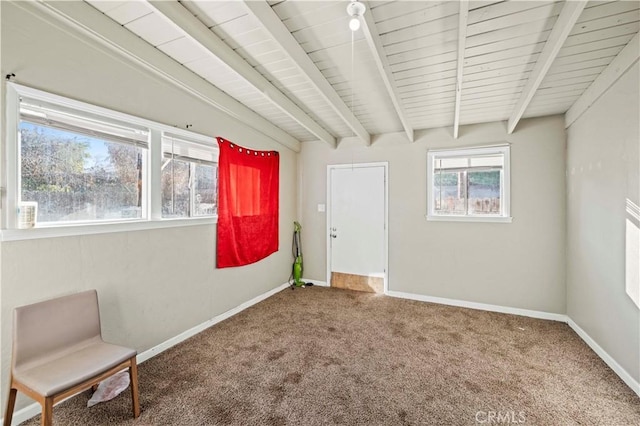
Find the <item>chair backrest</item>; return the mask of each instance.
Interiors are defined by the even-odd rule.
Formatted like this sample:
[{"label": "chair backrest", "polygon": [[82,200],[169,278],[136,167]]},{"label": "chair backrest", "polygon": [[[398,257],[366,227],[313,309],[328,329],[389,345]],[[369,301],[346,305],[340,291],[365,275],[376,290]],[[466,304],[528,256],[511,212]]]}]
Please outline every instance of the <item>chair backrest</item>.
[{"label": "chair backrest", "polygon": [[49,357],[88,340],[101,339],[101,329],[97,293],[96,289],[82,292],[16,308],[14,312],[13,327],[13,345],[12,368],[40,360],[44,357]]}]

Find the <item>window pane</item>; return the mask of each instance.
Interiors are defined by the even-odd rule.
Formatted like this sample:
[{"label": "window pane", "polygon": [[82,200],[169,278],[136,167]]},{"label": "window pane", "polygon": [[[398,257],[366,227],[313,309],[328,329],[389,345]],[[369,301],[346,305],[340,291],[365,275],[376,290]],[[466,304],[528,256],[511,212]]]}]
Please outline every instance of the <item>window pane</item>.
[{"label": "window pane", "polygon": [[195,209],[194,216],[199,216],[214,215],[217,210],[217,170],[215,166],[202,164],[195,164]]},{"label": "window pane", "polygon": [[217,151],[213,146],[195,142],[188,141],[181,137],[172,135],[168,133],[163,133],[162,146],[163,152],[169,155],[173,154],[176,157],[186,158],[207,163],[215,163],[217,160]]},{"label": "window pane", "polygon": [[437,159],[435,167],[437,169],[448,169],[465,168],[469,166],[469,159],[466,157],[454,157],[450,158],[445,158]]},{"label": "window pane", "polygon": [[511,221],[509,201],[510,182],[509,145],[504,145],[461,149],[428,151],[428,190],[427,217],[436,220],[445,220],[449,216],[454,220],[463,220],[468,217],[469,221],[506,222]]},{"label": "window pane", "polygon": [[500,171],[496,170],[492,171],[472,171],[468,172],[468,189],[469,193],[468,214],[500,214],[500,198],[501,194],[500,185]]},{"label": "window pane", "polygon": [[49,103],[45,101],[21,97],[20,104],[20,112],[25,121],[50,127],[65,131],[76,132],[85,136],[101,138],[115,142],[148,147],[149,129],[134,124],[100,116],[90,112],[76,110],[62,105]]},{"label": "window pane", "polygon": [[470,158],[470,167],[483,167],[502,168],[504,160],[502,153],[501,155],[487,156],[479,156]]},{"label": "window pane", "polygon": [[189,217],[190,207],[190,163],[188,162],[175,159],[165,158],[162,170],[162,217]]},{"label": "window pane", "polygon": [[466,190],[465,177],[465,172],[445,172],[439,171],[434,174],[434,184],[433,188],[434,200],[434,212],[440,214],[465,214],[465,194]]},{"label": "window pane", "polygon": [[20,122],[21,182],[21,200],[38,202],[38,222],[110,220],[142,217],[142,168],[143,148],[104,140],[25,121]]}]

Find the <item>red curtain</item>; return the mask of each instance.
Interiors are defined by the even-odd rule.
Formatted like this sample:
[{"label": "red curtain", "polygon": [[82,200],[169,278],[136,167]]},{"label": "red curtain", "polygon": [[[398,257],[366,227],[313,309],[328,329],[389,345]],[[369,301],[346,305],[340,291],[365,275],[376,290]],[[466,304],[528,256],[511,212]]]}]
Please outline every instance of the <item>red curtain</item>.
[{"label": "red curtain", "polygon": [[259,261],[278,250],[279,179],[279,156],[277,151],[257,151],[239,146],[225,139],[217,137],[220,149],[219,162],[218,218],[217,231],[217,267],[221,268],[245,265]]}]

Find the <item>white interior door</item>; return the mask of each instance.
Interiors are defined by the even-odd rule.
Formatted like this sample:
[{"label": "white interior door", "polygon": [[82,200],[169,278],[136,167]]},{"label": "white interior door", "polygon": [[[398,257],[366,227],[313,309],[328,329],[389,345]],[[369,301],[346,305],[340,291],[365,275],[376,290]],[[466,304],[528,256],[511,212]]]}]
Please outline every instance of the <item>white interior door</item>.
[{"label": "white interior door", "polygon": [[386,292],[386,249],[386,164],[363,164],[344,166],[329,166],[329,208],[328,225],[329,231],[328,246],[328,282],[331,282],[331,273],[336,272],[367,277],[380,277],[384,279],[384,288]]}]

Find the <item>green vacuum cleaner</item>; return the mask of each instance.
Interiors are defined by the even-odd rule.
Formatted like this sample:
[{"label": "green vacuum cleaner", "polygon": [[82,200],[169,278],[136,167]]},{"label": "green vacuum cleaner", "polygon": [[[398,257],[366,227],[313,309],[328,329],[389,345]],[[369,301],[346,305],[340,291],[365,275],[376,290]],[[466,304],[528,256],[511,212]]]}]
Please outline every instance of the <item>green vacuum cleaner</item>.
[{"label": "green vacuum cleaner", "polygon": [[312,284],[303,282],[301,278],[303,273],[303,257],[302,253],[301,232],[301,226],[299,222],[295,221],[294,224],[294,229],[292,245],[292,253],[294,258],[294,262],[292,266],[292,276],[291,289],[294,289],[296,287],[305,287],[305,285],[312,285]]}]

